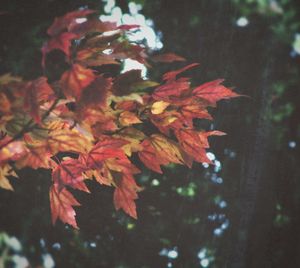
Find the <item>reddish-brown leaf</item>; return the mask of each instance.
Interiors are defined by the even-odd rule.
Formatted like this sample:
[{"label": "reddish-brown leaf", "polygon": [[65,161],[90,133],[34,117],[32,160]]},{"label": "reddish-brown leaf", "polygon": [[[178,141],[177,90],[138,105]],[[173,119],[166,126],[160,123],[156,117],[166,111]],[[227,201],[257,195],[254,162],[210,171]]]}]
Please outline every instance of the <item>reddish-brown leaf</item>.
[{"label": "reddish-brown leaf", "polygon": [[208,139],[209,136],[222,136],[226,135],[226,133],[219,131],[218,131],[214,130],[216,131],[203,132],[199,132],[199,137],[201,141],[202,146],[205,148],[209,148],[209,144]]},{"label": "reddish-brown leaf", "polygon": [[134,124],[142,123],[142,121],[138,118],[136,114],[133,113],[128,111],[125,111],[121,113],[119,117],[119,121],[122,126],[130,126]]},{"label": "reddish-brown leaf", "polygon": [[176,78],[176,76],[187,70],[197,66],[200,64],[198,63],[195,63],[188,65],[178,70],[173,71],[165,73],[163,76],[163,80],[172,80]]},{"label": "reddish-brown leaf", "polygon": [[177,97],[177,99],[174,99],[180,102],[186,98],[178,98],[185,94],[189,93],[190,89],[190,82],[185,79],[179,79],[177,80],[173,80],[166,83],[160,86],[155,89],[153,94],[152,95],[155,100],[159,100],[170,101],[173,105],[174,103],[172,97]]},{"label": "reddish-brown leaf", "polygon": [[42,103],[50,100],[50,96],[51,97],[55,96],[52,94],[54,93],[47,81],[47,77],[41,77],[29,83],[25,89],[24,104],[24,108],[29,111],[29,113],[35,121],[35,122],[39,123],[41,122],[40,107]]},{"label": "reddish-brown leaf", "polygon": [[86,21],[82,23],[79,23],[73,22],[68,28],[69,31],[79,36],[83,36],[89,33],[92,33],[97,32],[101,33],[109,31],[112,31],[117,29],[116,23],[112,22],[103,22],[98,19],[94,18]]},{"label": "reddish-brown leaf", "polygon": [[52,176],[53,182],[57,185],[59,190],[63,189],[65,186],[69,186],[75,189],[81,190],[82,191],[89,192],[89,190],[86,186],[84,182],[85,177],[84,179],[83,173],[87,170],[86,166],[84,166],[82,162],[77,159],[70,158],[66,159],[65,159],[52,170]]},{"label": "reddish-brown leaf", "polygon": [[143,64],[148,65],[147,60],[146,62],[147,55],[145,52],[145,48],[141,46],[132,44],[127,41],[122,41],[124,42],[118,43],[112,48],[112,53],[111,53],[115,58],[120,60],[129,58],[137,61]]},{"label": "reddish-brown leaf", "polygon": [[128,24],[124,24],[119,26],[118,25],[118,29],[126,31],[134,29],[136,29],[140,28],[140,25],[133,24],[129,25]]},{"label": "reddish-brown leaf", "polygon": [[83,10],[73,11],[68,13],[63,16],[55,18],[55,19],[52,25],[48,28],[47,32],[50,36],[54,36],[67,29],[71,23],[75,21],[78,18],[85,17],[88,15],[97,12],[94,10],[87,9]]},{"label": "reddish-brown leaf", "polygon": [[129,94],[132,90],[132,86],[136,83],[143,81],[142,77],[141,76],[141,70],[130,70],[120,75],[114,80],[113,87],[113,93],[117,96],[121,96]]},{"label": "reddish-brown leaf", "polygon": [[136,205],[134,200],[138,198],[136,185],[132,177],[124,176],[123,176],[119,182],[114,192],[114,203],[116,210],[118,210],[122,208],[127,214],[136,219],[137,219]]},{"label": "reddish-brown leaf", "polygon": [[116,61],[112,55],[103,54],[102,51],[97,48],[86,48],[88,49],[83,49],[77,52],[76,59],[77,62],[84,66],[100,66],[110,64],[120,64],[120,62]]},{"label": "reddish-brown leaf", "polygon": [[98,107],[106,107],[107,105],[107,99],[109,95],[109,91],[110,91],[112,85],[112,81],[111,78],[104,78],[103,76],[99,76],[84,90],[83,90],[79,105],[83,105],[85,107],[89,106],[89,107],[93,106]]},{"label": "reddish-brown leaf", "polygon": [[27,144],[27,153],[17,160],[16,165],[17,169],[18,168],[30,167],[34,169],[42,168],[49,169],[50,167],[50,158],[52,155],[47,148],[44,143],[38,142],[36,142],[32,144]]},{"label": "reddish-brown leaf", "polygon": [[189,155],[196,161],[202,163],[211,163],[211,160],[207,157],[205,147],[206,149],[206,143],[205,143],[200,139],[199,134],[197,131],[188,129],[183,129],[175,131],[175,134],[183,150]]},{"label": "reddish-brown leaf", "polygon": [[42,52],[42,66],[45,67],[46,55],[47,54],[51,51],[55,49],[63,51],[67,57],[68,59],[70,56],[70,51],[71,41],[77,38],[78,36],[72,33],[66,32],[64,32],[60,34],[51,38],[51,39],[44,44],[41,50]]},{"label": "reddish-brown leaf", "polygon": [[73,210],[73,206],[80,206],[80,204],[69,191],[64,188],[60,190],[58,186],[55,183],[50,189],[49,195],[50,199],[50,204],[52,216],[52,223],[55,224],[58,218],[63,222],[69,224],[75,228],[79,229],[78,228],[75,217],[76,213],[74,209]]},{"label": "reddish-brown leaf", "polygon": [[165,165],[169,163],[169,161],[160,157],[157,153],[156,149],[152,145],[150,140],[147,139],[143,141],[141,145],[143,149],[141,150],[143,151],[138,152],[138,155],[140,159],[144,164],[145,166],[154,171],[158,173],[162,174],[162,171],[160,165]]},{"label": "reddish-brown leaf", "polygon": [[234,92],[230,89],[229,89],[222,85],[220,84],[225,80],[221,79],[211,81],[197,87],[193,90],[193,96],[201,98],[207,100],[211,105],[215,106],[217,101],[221,100],[222,99],[226,99],[234,97],[238,97],[239,95]]},{"label": "reddish-brown leaf", "polygon": [[154,62],[158,62],[169,63],[173,62],[186,61],[186,59],[173,53],[166,53],[164,54],[156,55],[151,57],[151,58]]},{"label": "reddish-brown leaf", "polygon": [[126,157],[123,150],[120,148],[124,145],[128,143],[128,141],[122,139],[107,137],[104,138],[104,139],[100,141],[96,144],[95,145],[88,154],[86,158],[86,163],[89,168],[92,168],[97,169],[102,168],[103,160],[105,160],[111,158],[117,158],[121,159]]},{"label": "reddish-brown leaf", "polygon": [[73,64],[70,70],[67,71],[63,73],[62,78],[61,76],[60,84],[66,97],[70,99],[75,98],[78,100],[81,98],[82,92],[85,88],[95,80],[96,76],[92,70],[90,69],[85,68],[82,66],[78,64]]}]

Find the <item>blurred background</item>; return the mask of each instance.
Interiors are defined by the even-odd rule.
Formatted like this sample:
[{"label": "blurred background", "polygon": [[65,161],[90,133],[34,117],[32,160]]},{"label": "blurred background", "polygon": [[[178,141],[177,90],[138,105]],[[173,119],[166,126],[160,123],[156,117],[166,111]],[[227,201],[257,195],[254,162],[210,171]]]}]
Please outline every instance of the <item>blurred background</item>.
[{"label": "blurred background", "polygon": [[[90,195],[78,192],[73,193],[83,206],[76,208],[79,230],[75,230],[59,222],[53,227],[51,223],[48,191],[51,184],[49,171],[22,170],[19,180],[12,180],[15,193],[0,189],[0,267],[75,267],[154,268],[176,267],[185,268],[203,267],[216,268],[265,268],[300,267],[300,56],[300,9],[298,0],[104,0],[0,0],[0,74],[10,72],[30,80],[42,75],[40,47],[47,38],[46,30],[55,18],[75,9],[87,7],[98,10],[104,20],[113,20],[122,23],[142,25],[141,29],[127,38],[148,45],[150,53],[174,52],[186,58],[188,63],[199,62],[200,67],[190,72],[195,84],[224,77],[226,86],[234,87],[236,92],[249,96],[220,102],[217,109],[213,109],[214,123],[208,127],[226,132],[228,136],[212,138],[208,156],[215,165],[194,165],[193,169],[177,166],[166,167],[163,175],[144,170],[136,181],[145,188],[137,202],[139,219],[134,221],[122,212],[115,212],[112,200],[112,189],[89,181]],[[133,61],[126,61],[123,69],[142,68],[147,76],[159,80],[162,73],[183,66],[179,64],[154,65],[149,70]]]}]

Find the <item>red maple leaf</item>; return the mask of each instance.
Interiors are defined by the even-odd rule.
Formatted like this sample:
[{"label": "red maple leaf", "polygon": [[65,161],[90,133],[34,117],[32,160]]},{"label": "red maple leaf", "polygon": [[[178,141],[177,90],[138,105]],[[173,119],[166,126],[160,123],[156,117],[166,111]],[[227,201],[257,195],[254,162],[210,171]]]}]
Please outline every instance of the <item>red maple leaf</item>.
[{"label": "red maple leaf", "polygon": [[215,106],[217,101],[221,100],[222,99],[226,99],[234,97],[238,97],[239,95],[231,90],[220,84],[225,80],[221,79],[211,81],[197,87],[193,90],[193,96],[198,97],[208,101],[212,106]]},{"label": "red maple leaf", "polygon": [[85,17],[88,15],[96,12],[95,10],[85,9],[86,10],[81,10],[70,12],[68,13],[63,16],[55,18],[55,19],[52,25],[48,28],[47,33],[51,36],[53,36],[57,35],[68,28],[70,24],[76,20],[78,18]]},{"label": "red maple leaf", "polygon": [[70,51],[71,41],[79,37],[76,34],[67,32],[64,32],[60,34],[51,38],[49,41],[44,44],[41,50],[42,52],[42,66],[45,67],[46,57],[47,54],[51,51],[55,49],[63,51],[67,57],[68,59],[70,56]]},{"label": "red maple leaf", "polygon": [[89,191],[84,182],[84,178],[83,174],[87,169],[78,159],[68,158],[69,159],[65,159],[55,167],[52,171],[52,176],[53,182],[57,185],[59,190],[60,190],[66,186],[69,186],[75,189],[81,190],[82,191],[89,192]]},{"label": "red maple leaf", "polygon": [[90,69],[85,68],[82,66],[78,64],[73,64],[70,70],[65,71],[63,74],[60,81],[60,84],[64,93],[66,97],[71,99],[74,98],[77,100],[81,99],[82,91],[95,80],[96,76],[92,70]]},{"label": "red maple leaf", "polygon": [[49,193],[52,218],[52,222],[54,225],[58,218],[63,222],[69,224],[75,228],[79,229],[78,228],[75,217],[76,213],[74,209],[73,210],[73,206],[80,206],[80,204],[69,191],[64,188],[60,190],[58,186],[55,183],[50,189]]}]

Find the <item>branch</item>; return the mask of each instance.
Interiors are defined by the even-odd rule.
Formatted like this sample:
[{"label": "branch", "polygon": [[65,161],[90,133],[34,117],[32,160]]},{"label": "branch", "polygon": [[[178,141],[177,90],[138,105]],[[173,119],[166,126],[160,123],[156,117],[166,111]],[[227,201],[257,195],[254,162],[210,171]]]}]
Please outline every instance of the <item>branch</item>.
[{"label": "branch", "polygon": [[[18,133],[12,138],[5,143],[0,146],[0,150],[2,149],[11,143],[23,137],[23,135],[31,131],[38,126],[38,124],[33,122],[32,118],[22,129],[19,133]],[[42,117],[42,121],[46,119],[55,108],[58,103],[60,99],[58,97],[53,103],[49,109],[45,113]]]}]

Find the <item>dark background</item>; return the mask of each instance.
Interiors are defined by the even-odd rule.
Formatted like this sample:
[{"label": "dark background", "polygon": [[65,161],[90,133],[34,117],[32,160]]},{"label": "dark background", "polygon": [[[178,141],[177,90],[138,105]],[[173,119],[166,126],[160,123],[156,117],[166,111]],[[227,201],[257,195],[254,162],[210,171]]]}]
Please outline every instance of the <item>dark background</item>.
[{"label": "dark background", "polygon": [[[210,267],[221,268],[300,267],[300,172],[299,157],[300,119],[299,115],[300,103],[300,56],[292,49],[296,33],[300,31],[300,9],[296,0],[259,1],[253,0],[181,0],[139,0],[143,7],[141,13],[154,21],[155,30],[162,33],[163,52],[174,52],[187,58],[189,63],[200,62],[200,68],[190,72],[195,84],[223,77],[227,86],[233,86],[237,92],[249,96],[221,102],[213,113],[215,119],[213,127],[229,135],[211,140],[211,150],[222,164],[222,169],[217,172],[213,166],[206,168],[196,164],[191,171],[183,167],[165,168],[163,176],[146,171],[136,179],[145,188],[137,202],[139,218],[136,222],[121,212],[115,213],[112,201],[112,190],[92,182],[88,185],[93,194],[73,193],[83,206],[76,209],[80,231],[74,230],[60,223],[51,225],[48,191],[50,183],[50,174],[46,171],[23,170],[20,174],[20,179],[12,181],[15,193],[0,190],[0,231],[17,238],[24,248],[19,252],[9,249],[9,255],[19,254],[27,258],[32,267],[43,267],[43,255],[50,253],[57,267],[114,267],[118,268],[205,267],[197,255],[204,248]],[[42,74],[40,47],[46,39],[46,30],[54,18],[72,10],[85,6],[102,11],[104,6],[101,1],[55,0],[0,0],[0,12],[0,74],[10,72],[28,79],[36,78]],[[164,71],[177,68],[177,64],[154,66],[149,72],[157,79]],[[250,23],[244,27],[237,26],[236,21],[244,15]],[[128,1],[116,1],[124,13],[128,12]],[[7,247],[0,243],[2,257]],[[171,253],[173,249],[179,255],[175,258]]]}]

